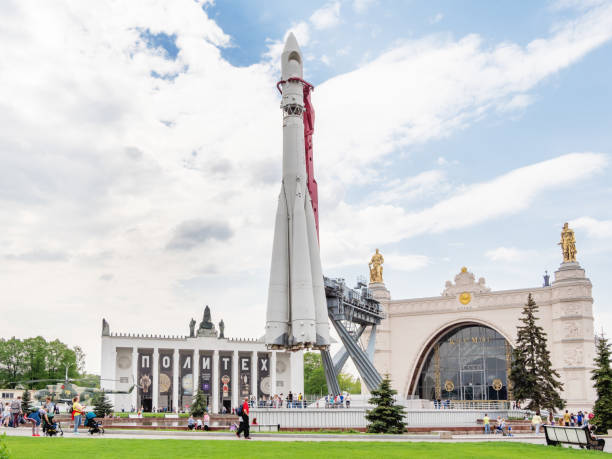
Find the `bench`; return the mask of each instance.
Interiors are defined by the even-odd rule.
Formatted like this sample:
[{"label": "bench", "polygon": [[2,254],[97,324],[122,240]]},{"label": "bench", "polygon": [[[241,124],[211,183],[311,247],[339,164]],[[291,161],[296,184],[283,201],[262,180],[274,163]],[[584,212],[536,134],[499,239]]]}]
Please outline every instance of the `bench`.
[{"label": "bench", "polygon": [[544,425],[546,441],[548,445],[552,445],[554,446],[564,444],[580,446],[580,448],[593,449],[603,451],[605,443],[605,440],[592,438],[587,426],[583,427],[572,427],[558,426]]},{"label": "bench", "polygon": [[279,432],[280,428],[280,424],[265,425],[267,424],[250,424],[249,428],[251,432]]}]

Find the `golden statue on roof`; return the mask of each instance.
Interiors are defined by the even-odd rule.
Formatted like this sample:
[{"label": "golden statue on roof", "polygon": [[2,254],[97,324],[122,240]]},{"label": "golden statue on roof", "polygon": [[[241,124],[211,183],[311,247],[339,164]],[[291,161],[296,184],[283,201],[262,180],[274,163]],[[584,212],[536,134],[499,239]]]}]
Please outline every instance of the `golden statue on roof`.
[{"label": "golden statue on roof", "polygon": [[557,244],[561,246],[563,255],[563,262],[576,262],[576,257],[577,251],[575,243],[576,243],[574,232],[573,230],[569,228],[567,221],[563,227],[561,234],[561,241]]},{"label": "golden statue on roof", "polygon": [[378,248],[377,247],[375,255],[374,253],[369,264],[370,274],[370,283],[383,283],[383,268],[382,264],[384,263],[384,259]]}]

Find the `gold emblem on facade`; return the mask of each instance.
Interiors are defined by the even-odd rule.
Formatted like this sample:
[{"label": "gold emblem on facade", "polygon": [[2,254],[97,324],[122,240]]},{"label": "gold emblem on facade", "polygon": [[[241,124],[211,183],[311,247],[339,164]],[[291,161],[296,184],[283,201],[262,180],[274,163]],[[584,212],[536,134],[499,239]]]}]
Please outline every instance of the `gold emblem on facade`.
[{"label": "gold emblem on facade", "polygon": [[444,386],[444,387],[447,392],[451,392],[453,391],[455,386],[454,385],[453,381],[449,380],[446,380]]},{"label": "gold emblem on facade", "polygon": [[373,255],[369,264],[370,274],[370,283],[383,283],[383,268],[382,264],[384,263],[384,259],[382,255],[379,251],[379,249],[376,249],[376,253]]},{"label": "gold emblem on facade", "polygon": [[492,386],[494,390],[498,391],[502,389],[503,385],[502,381],[499,379],[494,379],[492,383]]},{"label": "gold emblem on facade", "polygon": [[464,292],[459,295],[459,300],[463,305],[467,305],[471,300],[471,294],[468,292]]}]

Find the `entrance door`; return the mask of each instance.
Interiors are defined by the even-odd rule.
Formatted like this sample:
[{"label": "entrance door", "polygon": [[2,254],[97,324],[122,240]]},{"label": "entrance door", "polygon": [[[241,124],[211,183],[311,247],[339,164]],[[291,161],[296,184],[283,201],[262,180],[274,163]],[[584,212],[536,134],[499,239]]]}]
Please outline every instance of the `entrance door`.
[{"label": "entrance door", "polygon": [[486,396],[486,392],[484,389],[484,382],[485,376],[483,370],[465,370],[461,372],[461,382],[463,390],[463,400],[483,400]]}]

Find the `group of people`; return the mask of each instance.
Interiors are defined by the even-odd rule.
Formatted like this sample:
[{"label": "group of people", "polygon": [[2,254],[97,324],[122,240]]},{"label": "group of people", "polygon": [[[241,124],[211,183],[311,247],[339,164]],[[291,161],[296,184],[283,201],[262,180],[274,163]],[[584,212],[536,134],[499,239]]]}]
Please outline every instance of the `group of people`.
[{"label": "group of people", "polygon": [[[340,408],[344,407],[349,408],[351,401],[350,397],[350,393],[347,392],[346,395],[344,393],[338,394],[334,396],[333,394],[329,394],[325,396],[325,408]],[[318,408],[318,402],[317,405]]]},{"label": "group of people", "polygon": [[[557,418],[553,418],[550,422],[551,425],[570,426],[574,427],[575,426],[580,427],[587,426],[594,415],[591,413],[580,411],[575,415],[566,410],[564,414]],[[501,433],[512,436],[511,431],[511,427],[504,418],[498,417],[493,428],[494,433]],[[540,433],[541,426],[545,423],[541,416],[540,412],[538,411],[531,417],[531,428],[536,434]],[[490,434],[492,430],[491,421],[487,414],[484,415],[483,422],[485,434]]]},{"label": "group of people", "polygon": [[[295,395],[290,390],[286,397],[283,393],[279,394],[276,394],[268,400],[260,400],[258,404],[259,408],[264,408],[268,407],[273,408],[305,408],[307,404],[302,393],[301,392]],[[253,407],[255,406],[255,401],[253,398],[250,402],[250,406]]]},{"label": "group of people", "polygon": [[188,422],[188,430],[203,430],[208,431],[210,428],[210,417],[208,413],[209,412],[205,412],[202,418],[195,419],[193,415],[190,415]]},{"label": "group of people", "polygon": [[47,397],[44,404],[39,407],[24,412],[22,398],[21,396],[17,396],[10,404],[7,401],[4,406],[0,405],[1,422],[3,427],[11,427],[16,428],[21,424],[31,424],[32,428],[32,436],[40,437],[39,428],[43,420],[50,424],[48,413],[53,414],[57,408],[51,401],[51,397]]},{"label": "group of people", "polygon": [[505,418],[498,417],[493,426],[491,425],[491,421],[486,412],[483,418],[483,423],[485,434],[489,434],[492,432],[495,434],[500,433],[505,436],[513,436],[512,431],[512,427],[507,423]]}]

